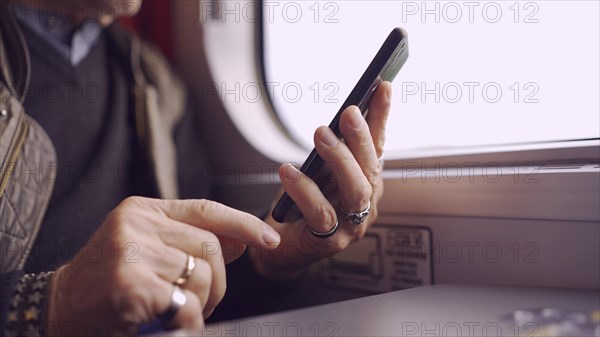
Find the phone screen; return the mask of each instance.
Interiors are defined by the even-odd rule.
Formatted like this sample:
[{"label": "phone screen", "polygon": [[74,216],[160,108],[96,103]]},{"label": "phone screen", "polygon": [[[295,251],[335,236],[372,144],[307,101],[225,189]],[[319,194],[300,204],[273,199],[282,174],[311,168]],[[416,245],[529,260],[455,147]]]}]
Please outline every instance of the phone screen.
[{"label": "phone screen", "polygon": [[[365,118],[368,113],[368,105],[380,83],[384,81],[393,81],[408,57],[408,42],[406,32],[400,28],[394,28],[385,41],[350,94],[328,127],[340,138],[339,122],[342,112],[351,105],[357,105]],[[327,170],[324,170],[325,163],[314,148],[300,169],[303,173],[314,181],[323,190],[325,183],[329,177]],[[281,223],[290,222],[300,219],[302,215],[294,202],[287,193],[284,193],[272,211],[272,218]]]}]

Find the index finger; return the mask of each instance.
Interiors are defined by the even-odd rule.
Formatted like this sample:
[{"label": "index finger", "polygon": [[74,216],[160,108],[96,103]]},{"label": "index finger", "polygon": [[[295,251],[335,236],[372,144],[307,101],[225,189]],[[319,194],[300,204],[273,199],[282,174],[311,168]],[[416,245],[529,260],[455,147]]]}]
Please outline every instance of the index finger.
[{"label": "index finger", "polygon": [[366,118],[376,151],[378,157],[382,156],[384,151],[385,137],[385,128],[390,109],[391,89],[391,82],[385,81],[380,84],[371,101],[369,107],[369,112]]},{"label": "index finger", "polygon": [[214,201],[202,199],[180,200],[170,200],[146,199],[151,200],[148,205],[155,208],[171,219],[191,225],[208,231],[218,236],[231,239],[247,245],[254,244],[260,244],[265,247],[274,248],[278,246],[281,239],[278,233],[270,226],[258,218],[252,215],[229,207]]}]

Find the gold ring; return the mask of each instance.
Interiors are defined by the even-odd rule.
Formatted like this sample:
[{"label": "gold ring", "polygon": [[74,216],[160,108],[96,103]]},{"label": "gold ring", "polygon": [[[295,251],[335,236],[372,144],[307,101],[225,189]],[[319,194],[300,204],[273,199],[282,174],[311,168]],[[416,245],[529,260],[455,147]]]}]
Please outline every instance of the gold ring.
[{"label": "gold ring", "polygon": [[180,276],[175,280],[174,285],[178,286],[182,287],[181,286],[185,285],[192,275],[196,266],[195,257],[189,254],[187,256],[187,261],[186,266],[184,270]]}]

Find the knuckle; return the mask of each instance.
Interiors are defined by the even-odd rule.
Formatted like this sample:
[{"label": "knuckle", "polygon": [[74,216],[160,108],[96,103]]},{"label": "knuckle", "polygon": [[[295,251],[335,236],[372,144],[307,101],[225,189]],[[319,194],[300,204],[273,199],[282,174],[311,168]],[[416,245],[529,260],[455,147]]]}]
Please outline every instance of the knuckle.
[{"label": "knuckle", "polygon": [[321,224],[327,225],[334,224],[336,220],[336,214],[334,209],[328,205],[323,204],[318,208],[317,213],[317,218],[321,220]]},{"label": "knuckle", "polygon": [[114,209],[107,217],[103,225],[104,232],[108,235],[108,240],[112,243],[118,244],[130,241],[136,238],[141,234],[140,227],[145,221],[136,221],[131,219],[136,218],[140,219],[145,216],[139,212],[133,212],[121,209]]},{"label": "knuckle", "polygon": [[223,210],[221,204],[214,201],[209,200],[205,199],[198,199],[190,201],[191,207],[197,210],[198,213],[203,217],[209,217],[210,215]]},{"label": "knuckle", "polygon": [[371,185],[365,182],[364,184],[357,184],[355,189],[352,195],[353,197],[349,200],[351,204],[347,205],[351,208],[346,208],[350,211],[359,211],[358,207],[359,208],[367,205],[371,198],[372,197],[373,189]]},{"label": "knuckle", "polygon": [[217,252],[220,252],[221,250],[220,240],[219,239],[217,235],[212,232],[208,232],[207,235],[207,242],[211,244],[216,248]]},{"label": "knuckle", "polygon": [[127,216],[128,211],[122,208],[118,207],[117,207],[109,213],[105,222],[113,225],[117,225],[126,222],[128,217]]},{"label": "knuckle", "polygon": [[[355,166],[357,161],[356,158],[350,153],[348,154],[341,157],[343,158],[340,158],[340,168],[344,168],[351,167]],[[339,168],[338,171],[339,172],[340,172]]]},{"label": "knuckle", "polygon": [[103,225],[109,229],[112,234],[123,234],[140,221],[132,221],[132,219],[141,219],[147,216],[141,208],[143,202],[140,197],[129,197],[121,202],[117,207],[108,213]]},{"label": "knuckle", "polygon": [[359,144],[358,144],[361,148],[365,148],[365,149],[373,146],[373,141],[370,135],[366,135],[366,134],[361,137],[360,136]]},{"label": "knuckle", "polygon": [[130,196],[125,199],[119,204],[117,208],[121,208],[138,207],[144,203],[145,198],[137,196]]},{"label": "knuckle", "polygon": [[206,232],[206,237],[202,243],[202,256],[197,256],[204,259],[210,259],[214,260],[214,258],[222,256],[222,250],[219,239],[216,235],[210,232]]},{"label": "knuckle", "polygon": [[110,238],[114,241],[119,241],[124,238],[128,236],[128,226],[129,220],[127,214],[129,213],[120,209],[116,209],[109,214],[104,224],[110,234]]},{"label": "knuckle", "polygon": [[368,178],[370,182],[375,182],[379,180],[381,176],[382,170],[383,169],[381,163],[377,159],[376,165],[371,167],[368,171],[367,174],[367,178]]},{"label": "knuckle", "polygon": [[361,191],[360,195],[362,198],[363,203],[361,204],[365,204],[371,199],[373,192],[373,188],[371,184],[367,183],[365,183],[362,188]]}]

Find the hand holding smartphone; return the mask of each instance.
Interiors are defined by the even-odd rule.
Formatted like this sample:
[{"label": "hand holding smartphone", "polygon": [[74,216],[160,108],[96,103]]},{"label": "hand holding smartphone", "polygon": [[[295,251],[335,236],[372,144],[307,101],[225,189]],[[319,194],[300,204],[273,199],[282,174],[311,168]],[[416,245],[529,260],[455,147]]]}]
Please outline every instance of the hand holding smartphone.
[{"label": "hand holding smartphone", "polygon": [[[328,127],[340,138],[339,121],[343,111],[348,107],[355,104],[361,111],[364,118],[368,113],[368,109],[369,103],[380,83],[384,81],[392,81],[404,64],[408,56],[408,42],[406,32],[400,28],[394,28],[387,38],[370,64]],[[328,176],[323,170],[325,165],[324,161],[318,154],[314,148],[300,169],[303,173],[314,181],[323,190],[325,182]],[[287,193],[284,193],[275,206],[272,212],[272,218],[281,223],[290,222],[300,219],[302,215],[294,202]]]}]

